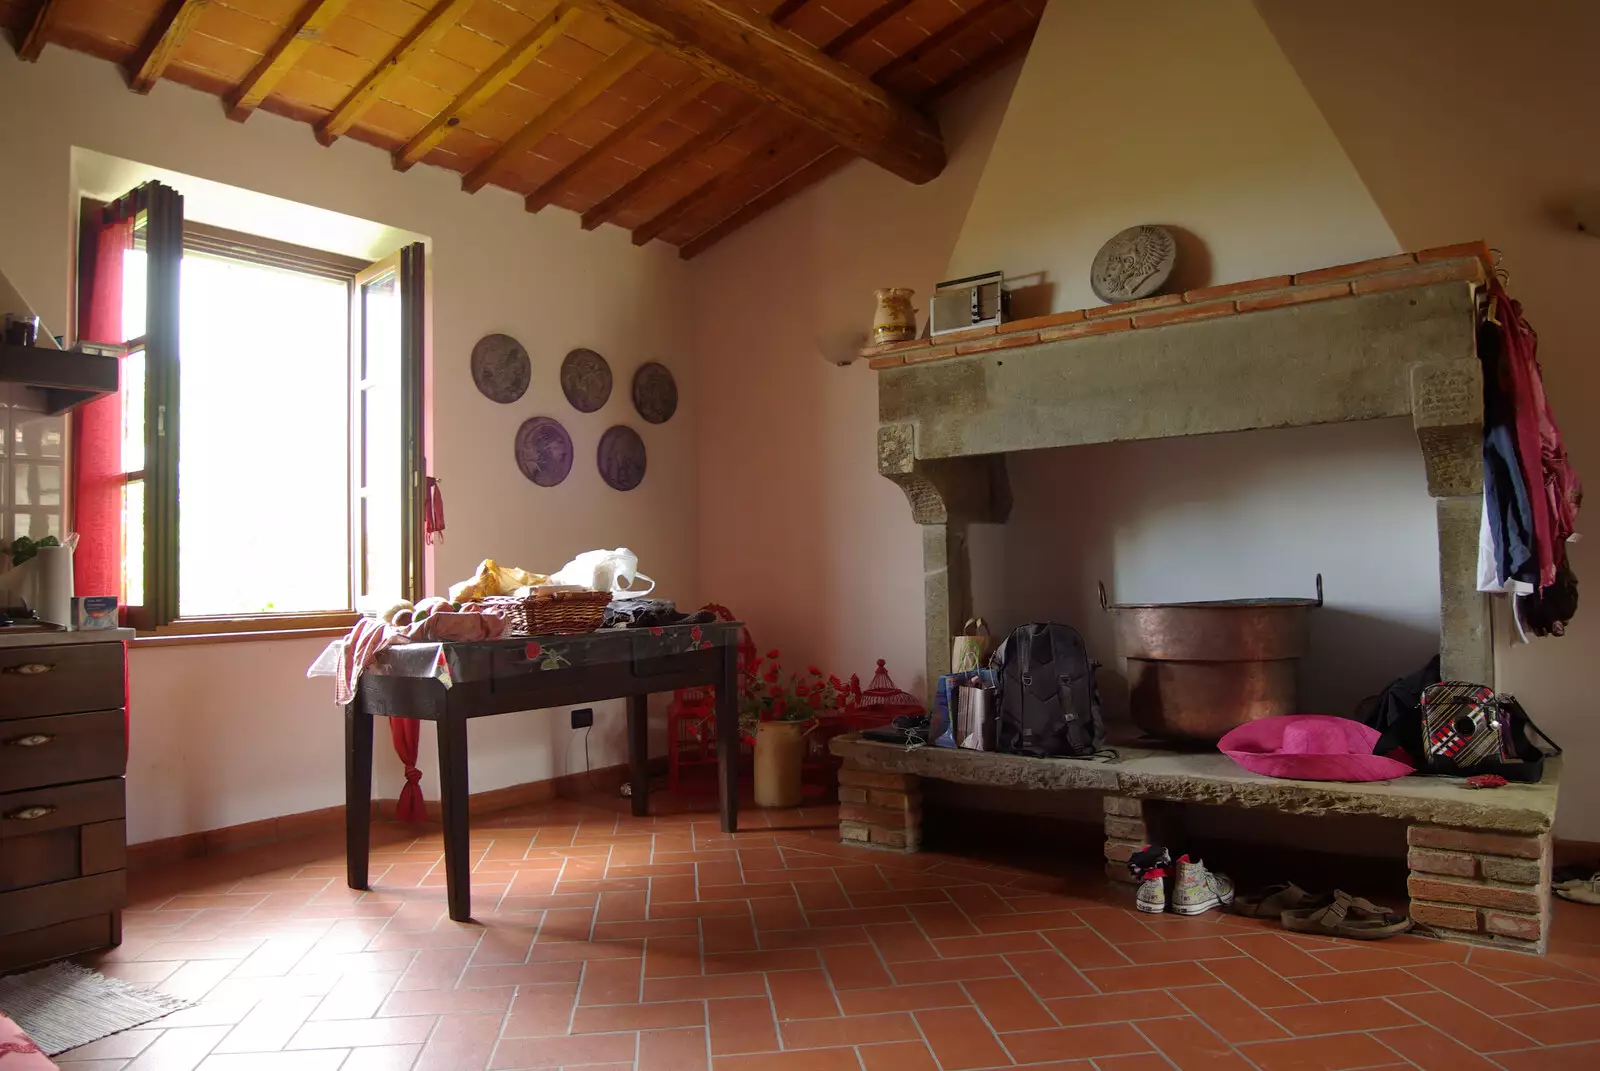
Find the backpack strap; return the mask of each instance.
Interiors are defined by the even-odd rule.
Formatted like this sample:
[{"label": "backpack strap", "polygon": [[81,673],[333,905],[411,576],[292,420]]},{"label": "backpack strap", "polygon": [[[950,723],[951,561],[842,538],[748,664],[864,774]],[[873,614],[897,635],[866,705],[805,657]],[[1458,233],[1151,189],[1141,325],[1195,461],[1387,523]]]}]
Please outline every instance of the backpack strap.
[{"label": "backpack strap", "polygon": [[[1563,749],[1541,729],[1534,722],[1516,698],[1508,694],[1502,694],[1500,698],[1511,710],[1514,726],[1519,730],[1525,728],[1538,736],[1551,750],[1545,753],[1535,745],[1531,745],[1541,754],[1529,758],[1538,758],[1547,755],[1559,756],[1563,754]],[[1517,739],[1519,744],[1527,739],[1526,733],[1518,732]]]}]

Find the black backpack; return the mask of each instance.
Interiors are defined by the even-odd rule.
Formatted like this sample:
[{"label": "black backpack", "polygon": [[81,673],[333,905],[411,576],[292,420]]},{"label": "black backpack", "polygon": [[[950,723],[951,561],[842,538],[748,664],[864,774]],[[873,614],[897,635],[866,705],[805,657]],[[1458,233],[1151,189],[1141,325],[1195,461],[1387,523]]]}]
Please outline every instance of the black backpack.
[{"label": "black backpack", "polygon": [[994,653],[992,664],[999,673],[998,751],[1042,757],[1089,757],[1101,750],[1104,740],[1102,712],[1093,674],[1097,666],[1089,657],[1082,636],[1072,627],[1050,623],[1033,623],[1014,630]]}]

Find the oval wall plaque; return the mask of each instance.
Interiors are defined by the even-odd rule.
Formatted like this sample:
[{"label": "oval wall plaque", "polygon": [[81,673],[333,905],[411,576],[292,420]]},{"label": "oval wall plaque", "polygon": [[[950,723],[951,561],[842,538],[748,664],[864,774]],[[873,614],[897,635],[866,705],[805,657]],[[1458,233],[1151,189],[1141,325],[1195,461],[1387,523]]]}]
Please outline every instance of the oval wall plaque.
[{"label": "oval wall plaque", "polygon": [[553,418],[540,416],[525,420],[516,433],[514,448],[517,465],[526,478],[540,486],[553,487],[563,482],[571,472],[574,456],[573,442],[567,430]]},{"label": "oval wall plaque", "polygon": [[498,403],[507,404],[517,401],[527,391],[531,378],[531,362],[525,349],[516,339],[504,334],[489,334],[480,339],[473,347],[470,363],[474,383],[483,395]]},{"label": "oval wall plaque", "polygon": [[674,377],[668,368],[658,362],[650,362],[643,365],[636,371],[632,385],[632,397],[636,410],[645,421],[652,424],[661,424],[671,419],[677,409],[678,395]]},{"label": "oval wall plaque", "polygon": [[561,366],[560,380],[563,391],[570,404],[580,412],[589,413],[601,409],[609,398],[613,384],[612,372],[607,361],[595,351],[585,348],[577,348],[567,354]]},{"label": "oval wall plaque", "polygon": [[1156,225],[1141,225],[1121,231],[1105,244],[1096,255],[1091,268],[1090,281],[1094,293],[1105,302],[1112,303],[1134,300],[1154,294],[1165,284],[1176,262],[1176,241],[1169,230]]},{"label": "oval wall plaque", "polygon": [[645,446],[638,433],[628,426],[618,425],[607,430],[601,438],[597,452],[597,464],[602,477],[609,486],[620,491],[628,491],[637,487],[643,480],[646,469],[646,453]]}]

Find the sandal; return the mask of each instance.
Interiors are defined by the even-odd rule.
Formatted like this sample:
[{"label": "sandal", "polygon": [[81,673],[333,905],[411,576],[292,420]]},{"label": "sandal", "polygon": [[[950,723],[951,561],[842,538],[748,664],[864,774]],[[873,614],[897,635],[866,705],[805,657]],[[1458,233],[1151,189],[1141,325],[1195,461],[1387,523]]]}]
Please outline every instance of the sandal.
[{"label": "sandal", "polygon": [[1362,940],[1380,940],[1408,932],[1414,925],[1409,917],[1397,915],[1362,898],[1353,897],[1342,891],[1335,891],[1333,903],[1324,907],[1284,910],[1280,917],[1283,928],[1294,932],[1343,937]]},{"label": "sandal", "polygon": [[1600,872],[1591,877],[1582,879],[1574,879],[1561,882],[1553,886],[1553,891],[1562,898],[1571,901],[1593,905],[1600,905]]},{"label": "sandal", "polygon": [[1260,918],[1279,918],[1285,910],[1319,908],[1334,902],[1333,897],[1327,894],[1309,893],[1291,882],[1272,886],[1248,896],[1237,896],[1231,907],[1232,913],[1245,917]]}]

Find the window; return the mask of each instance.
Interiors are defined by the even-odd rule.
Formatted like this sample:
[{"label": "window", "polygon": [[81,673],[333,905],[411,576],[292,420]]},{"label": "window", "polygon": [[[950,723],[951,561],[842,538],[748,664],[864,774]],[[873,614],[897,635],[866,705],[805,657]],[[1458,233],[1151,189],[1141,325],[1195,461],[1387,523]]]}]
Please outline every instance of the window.
[{"label": "window", "polygon": [[[120,576],[115,578],[130,624],[187,632],[342,624],[355,612],[374,610],[420,591],[420,316],[421,246],[411,246],[377,264],[181,221],[182,198],[153,182],[111,206],[88,206],[87,230],[97,213],[134,220],[131,244],[121,255],[121,340],[127,348],[116,415],[118,447],[109,480],[119,487]],[[81,273],[86,279],[105,278],[98,268]]]}]

